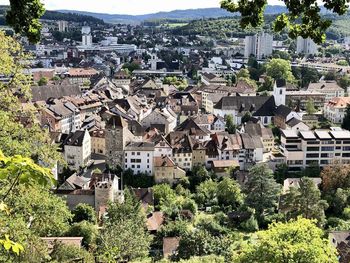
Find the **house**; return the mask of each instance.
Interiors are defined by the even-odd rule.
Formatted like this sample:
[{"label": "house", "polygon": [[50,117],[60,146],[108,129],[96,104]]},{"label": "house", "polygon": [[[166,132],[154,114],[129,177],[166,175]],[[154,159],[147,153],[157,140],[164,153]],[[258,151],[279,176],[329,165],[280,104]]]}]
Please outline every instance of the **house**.
[{"label": "house", "polygon": [[147,230],[155,235],[157,232],[163,224],[164,222],[165,221],[163,212],[159,211],[154,211],[156,212],[153,212],[147,216],[147,222],[146,220]]},{"label": "house", "polygon": [[130,142],[126,144],[124,151],[124,158],[123,169],[132,169],[135,174],[140,173],[144,173],[150,175],[154,174],[153,168],[154,148],[154,143],[146,142]]},{"label": "house", "polygon": [[90,131],[91,141],[91,147],[92,153],[103,155],[105,156],[106,154],[106,145],[105,134],[104,130],[95,130],[91,132]]},{"label": "house", "polygon": [[147,128],[150,127],[155,124],[160,125],[164,125],[165,129],[164,131],[166,135],[168,132],[173,131],[176,126],[177,122],[177,117],[175,113],[169,108],[166,108],[160,109],[157,108],[154,110],[147,116],[140,121],[141,125]]},{"label": "house", "polygon": [[150,130],[143,135],[143,141],[145,142],[149,142],[154,143],[154,157],[166,157],[164,156],[172,157],[172,148],[163,135],[155,128]]},{"label": "house", "polygon": [[242,126],[241,132],[249,134],[251,136],[259,137],[262,143],[264,148],[264,152],[271,152],[274,146],[274,136],[271,129],[269,128],[264,127],[261,123],[257,123],[249,122]]},{"label": "house", "polygon": [[214,160],[213,162],[212,160],[212,165],[211,167],[212,169],[218,177],[227,176],[227,170],[232,168],[237,169],[239,170],[240,166],[238,161],[236,160]]},{"label": "house", "polygon": [[286,126],[285,129],[289,129],[297,131],[306,131],[310,130],[310,127],[300,120],[295,118],[293,118],[286,122]]},{"label": "house", "polygon": [[286,129],[286,123],[293,118],[300,120],[301,118],[301,117],[298,113],[294,111],[290,108],[282,104],[277,107],[274,113],[274,119],[273,121],[275,126],[282,129]]},{"label": "house", "polygon": [[227,80],[221,77],[219,77],[212,73],[205,73],[205,72],[201,74],[201,82],[206,85],[225,85],[227,84]]},{"label": "house", "polygon": [[[283,184],[283,188],[282,192],[285,194],[289,191],[291,187],[298,188],[300,187],[300,180],[301,182],[302,178],[288,178],[286,179],[285,179]],[[320,178],[311,178],[310,176],[309,180],[312,180],[316,187],[319,187],[322,182],[322,179]]]},{"label": "house", "polygon": [[97,76],[99,73],[95,69],[91,68],[70,68],[66,74],[70,84],[78,84],[82,86],[87,85],[85,86],[89,87],[92,78]]},{"label": "house", "polygon": [[179,125],[175,128],[175,131],[181,132],[185,132],[192,137],[192,138],[197,140],[203,142],[210,139],[210,136],[211,132],[206,127],[202,125],[203,126],[198,125],[193,118],[189,117]]},{"label": "house", "polygon": [[324,94],[325,94],[325,100],[326,102],[336,97],[344,97],[345,91],[344,93],[344,89],[339,86],[336,81],[321,81],[323,82],[314,83],[310,83],[307,90],[313,92],[318,92]]},{"label": "house", "polygon": [[243,132],[240,136],[241,140],[239,141],[240,145],[239,158],[240,170],[241,170],[245,171],[250,169],[251,167],[257,163],[261,162],[263,159],[263,155],[264,147],[259,136],[252,136],[248,134],[244,133]]},{"label": "house", "polygon": [[189,132],[175,131],[174,132],[170,132],[166,137],[166,139],[171,146],[173,150],[173,152],[172,159],[177,166],[185,170],[189,170],[192,169],[193,165],[192,160],[192,149],[191,145],[192,141],[188,133]]},{"label": "house", "polygon": [[59,132],[67,134],[73,131],[77,130],[81,128],[81,116],[80,111],[75,105],[70,102],[64,100],[54,99],[50,99],[45,103],[35,103],[39,107],[40,117],[40,122],[42,127],[48,127],[51,132]]},{"label": "house", "polygon": [[211,126],[211,129],[210,130],[214,132],[223,131],[225,131],[226,127],[226,123],[223,117],[219,116],[215,116],[215,117]]},{"label": "house", "polygon": [[91,138],[89,133],[86,129],[85,131],[78,131],[70,133],[66,136],[62,136],[63,140],[63,145],[64,157],[67,164],[70,169],[77,171],[86,166],[90,162],[91,158]]},{"label": "house", "polygon": [[154,178],[156,183],[166,183],[173,184],[177,182],[182,178],[186,176],[186,172],[182,169],[177,166],[171,158],[167,156],[162,156],[164,157],[154,157]]},{"label": "house", "polygon": [[227,115],[232,115],[235,125],[240,125],[242,122],[242,117],[246,115],[253,116],[259,119],[265,125],[271,124],[273,119],[274,113],[276,107],[274,97],[272,96],[257,96],[253,97],[247,96],[229,96],[227,97],[223,97],[214,107],[213,114],[219,116],[224,117]]},{"label": "house", "polygon": [[329,100],[324,106],[324,117],[331,121],[332,123],[337,124],[341,124],[346,114],[346,110],[347,108],[350,104],[350,97],[334,97]]}]

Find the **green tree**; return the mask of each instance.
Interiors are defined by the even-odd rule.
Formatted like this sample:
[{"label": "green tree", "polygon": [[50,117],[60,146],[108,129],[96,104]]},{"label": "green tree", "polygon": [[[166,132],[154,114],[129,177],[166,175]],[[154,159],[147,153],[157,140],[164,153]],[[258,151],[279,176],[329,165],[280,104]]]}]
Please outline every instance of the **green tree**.
[{"label": "green tree", "polygon": [[82,244],[86,249],[90,250],[90,251],[95,249],[96,247],[96,240],[98,235],[98,231],[97,226],[87,221],[81,221],[73,224],[70,228],[67,233],[67,236],[78,237],[83,237]]},{"label": "green tree", "polygon": [[290,61],[289,61],[282,59],[272,59],[267,63],[266,68],[266,74],[276,80],[283,79],[287,81],[288,82],[292,82],[294,81],[294,77],[292,73]]},{"label": "green tree", "polygon": [[245,79],[249,78],[248,79],[250,78],[250,74],[248,69],[243,68],[241,69],[236,73],[236,77],[237,79],[241,78]]},{"label": "green tree", "polygon": [[153,191],[155,202],[156,204],[160,204],[165,201],[168,200],[175,200],[176,198],[176,194],[174,190],[167,184],[161,184],[153,186]]},{"label": "green tree", "polygon": [[53,249],[50,255],[51,261],[49,262],[58,263],[63,263],[80,262],[91,263],[95,262],[93,255],[85,250],[80,248],[75,245],[72,245],[64,244],[60,242],[56,242],[53,247]]},{"label": "green tree", "polygon": [[130,62],[132,63],[125,63],[122,68],[125,69],[126,69],[130,72],[134,72],[132,71],[136,70],[140,69],[140,65],[139,64],[135,62]]},{"label": "green tree", "polygon": [[252,116],[250,112],[246,112],[242,118],[241,119],[241,123],[245,123],[249,122]]},{"label": "green tree", "polygon": [[73,209],[72,214],[73,212],[73,222],[77,222],[86,221],[94,224],[97,220],[96,215],[96,213],[93,207],[87,204],[79,204]]},{"label": "green tree", "polygon": [[47,85],[48,81],[48,79],[44,77],[40,78],[40,80],[38,82],[38,86],[43,86]]},{"label": "green tree", "polygon": [[341,126],[343,129],[350,130],[350,105],[348,105],[346,109],[346,112]]},{"label": "green tree", "polygon": [[338,262],[336,250],[330,243],[328,239],[324,238],[324,234],[322,230],[316,226],[315,221],[307,219],[299,218],[296,220],[291,220],[286,223],[272,223],[267,230],[258,232],[257,234],[258,238],[256,242],[252,242],[245,246],[235,258],[234,262],[250,263],[265,262],[298,262],[302,263],[317,262]]},{"label": "green tree", "polygon": [[[293,39],[297,38],[298,35],[304,38],[310,37],[317,43],[321,43],[325,41],[326,37],[326,30],[331,26],[332,21],[324,17],[321,13],[321,6],[327,9],[327,11],[340,15],[344,15],[348,9],[347,1],[338,2],[340,1],[332,1],[334,2],[324,1],[318,2],[315,0],[305,3],[296,0],[288,1],[284,0],[288,12],[278,15],[273,24],[273,30],[276,32],[281,32],[288,29],[288,36]],[[240,25],[244,28],[251,26],[256,27],[263,25],[264,21],[264,12],[267,5],[267,1],[255,1],[251,2],[241,1],[236,2],[231,0],[221,0],[221,7],[230,12],[234,13],[239,12],[241,15]]]},{"label": "green tree", "polygon": [[100,260],[109,262],[120,261],[129,261],[146,257],[148,255],[151,239],[146,228],[146,219],[145,215],[141,209],[141,205],[127,188],[124,192],[124,203],[109,203],[107,210],[107,216],[98,239],[98,252]]},{"label": "green tree", "polygon": [[348,75],[343,75],[345,76],[341,76],[338,80],[337,82],[339,86],[346,90],[347,90],[348,87],[350,87],[350,79]]},{"label": "green tree", "polygon": [[276,183],[273,177],[273,173],[266,164],[258,164],[249,169],[249,174],[248,181],[245,186],[244,191],[246,195],[246,203],[249,207],[254,208],[258,219],[260,222],[266,214],[273,212],[276,208],[278,203],[278,199],[280,192],[280,185]]},{"label": "green tree", "polygon": [[195,198],[196,202],[202,207],[216,205],[218,204],[218,199],[217,195],[218,191],[218,183],[210,179],[203,182],[196,187],[196,191]]},{"label": "green tree", "polygon": [[314,102],[312,99],[309,99],[306,104],[306,110],[307,114],[312,115],[310,114],[314,114],[317,110],[315,109]]},{"label": "green tree", "polygon": [[283,200],[283,211],[287,214],[287,218],[296,218],[299,216],[309,219],[316,219],[321,226],[324,222],[325,218],[325,210],[328,206],[327,202],[321,199],[321,192],[310,178],[302,177],[299,183],[299,187],[291,187],[288,193],[284,195]]},{"label": "green tree", "polygon": [[233,179],[226,177],[222,179],[222,181],[218,183],[217,189],[217,193],[219,204],[221,204],[227,206],[231,206],[234,210],[238,208],[243,202],[243,197],[239,184]]},{"label": "green tree", "polygon": [[231,134],[235,134],[236,130],[236,127],[233,121],[233,119],[232,115],[227,115],[226,118],[226,127],[227,131]]}]

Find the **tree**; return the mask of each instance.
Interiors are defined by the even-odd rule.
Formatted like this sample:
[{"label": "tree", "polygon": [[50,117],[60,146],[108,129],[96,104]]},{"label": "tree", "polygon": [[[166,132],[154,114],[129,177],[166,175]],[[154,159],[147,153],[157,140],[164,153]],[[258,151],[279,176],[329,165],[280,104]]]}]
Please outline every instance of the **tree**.
[{"label": "tree", "polygon": [[350,130],[350,105],[347,105],[346,112],[341,126],[343,129]]},{"label": "tree", "polygon": [[232,115],[227,115],[226,118],[226,128],[230,135],[231,134],[235,134],[236,130],[236,127],[233,121],[233,119]]},{"label": "tree", "polygon": [[276,80],[283,79],[287,81],[288,82],[292,82],[294,81],[294,77],[291,70],[291,65],[289,61],[282,59],[272,59],[267,63],[266,68],[266,74]]},{"label": "tree", "polygon": [[317,262],[338,262],[336,250],[330,243],[328,239],[324,238],[324,234],[322,230],[316,226],[315,221],[303,218],[299,218],[296,220],[291,220],[286,223],[272,223],[267,230],[258,232],[257,234],[258,238],[256,242],[252,242],[245,246],[235,258],[234,262],[250,263],[261,262],[298,262],[302,263]]},{"label": "tree", "polygon": [[227,206],[231,206],[234,210],[238,208],[243,202],[243,195],[242,195],[240,187],[236,181],[230,178],[226,177],[222,180],[222,181],[218,183],[217,189],[217,193],[219,204],[221,204]]},{"label": "tree", "polygon": [[242,78],[244,78],[245,79],[250,77],[250,74],[248,69],[243,68],[241,69],[237,72],[236,77],[237,79]]},{"label": "tree", "polygon": [[48,81],[48,79],[44,77],[40,78],[40,80],[38,82],[38,86],[43,86],[47,85]]},{"label": "tree", "polygon": [[72,214],[73,212],[73,222],[77,222],[86,221],[94,224],[97,220],[96,215],[96,213],[93,207],[87,204],[79,204],[73,209]]},{"label": "tree", "polygon": [[328,206],[327,202],[321,199],[321,192],[310,178],[302,177],[299,183],[299,187],[291,187],[288,193],[284,195],[283,199],[283,211],[287,214],[287,218],[296,218],[299,216],[309,219],[316,219],[319,224],[322,225],[325,219],[325,215],[324,211]]},{"label": "tree", "polygon": [[77,237],[83,237],[82,244],[86,249],[90,250],[94,250],[96,246],[96,240],[98,235],[98,231],[97,226],[87,221],[81,221],[77,223],[75,223],[72,225],[67,233],[68,236]]},{"label": "tree", "polygon": [[195,198],[196,202],[202,207],[216,205],[218,204],[218,199],[217,195],[218,191],[218,183],[210,179],[203,182],[196,187],[196,191]]},{"label": "tree", "polygon": [[49,262],[60,263],[65,263],[78,262],[91,263],[95,262],[93,255],[86,251],[86,250],[82,249],[75,245],[72,245],[64,244],[60,242],[56,242],[53,247],[51,254],[50,253],[51,261]]},{"label": "tree", "polygon": [[134,72],[132,71],[136,70],[140,69],[140,65],[139,64],[135,62],[130,62],[132,63],[125,63],[122,68],[125,69],[126,69],[130,72]]},{"label": "tree", "polygon": [[242,122],[243,124],[249,122],[252,116],[250,112],[246,112],[242,118],[241,120],[241,124]]},{"label": "tree", "polygon": [[[325,41],[326,37],[325,31],[332,25],[331,20],[323,17],[321,13],[321,6],[334,13],[339,15],[343,15],[347,12],[348,6],[346,1],[324,1],[318,2],[315,0],[306,3],[302,3],[296,0],[288,1],[284,0],[287,9],[287,13],[280,14],[275,20],[273,24],[273,30],[276,32],[281,32],[284,30],[288,30],[288,36],[294,40],[298,36],[305,38],[309,37],[319,44]],[[264,22],[264,11],[268,1],[255,1],[251,2],[241,1],[236,2],[231,0],[223,0],[221,3],[221,7],[230,12],[239,12],[241,16],[240,24],[243,29],[249,26],[256,27],[261,26]]]},{"label": "tree", "polygon": [[324,167],[321,173],[322,183],[322,190],[325,192],[329,193],[334,194],[338,188],[344,188],[342,189],[350,188],[350,165],[343,164],[339,163],[333,163],[335,164]]},{"label": "tree", "polygon": [[310,114],[314,114],[317,110],[315,109],[314,102],[312,99],[309,99],[306,104],[306,110],[307,114],[312,115]]},{"label": "tree", "polygon": [[156,204],[160,204],[168,200],[175,200],[176,198],[176,194],[174,190],[172,189],[171,189],[170,185],[166,184],[159,184],[152,187],[155,201]]},{"label": "tree", "polygon": [[257,164],[250,169],[249,172],[248,182],[246,184],[244,190],[245,195],[246,193],[246,198],[245,202],[249,207],[254,208],[259,221],[261,221],[266,214],[270,212],[275,210],[280,192],[280,185],[276,183],[273,177],[273,173],[266,164]]},{"label": "tree", "polygon": [[124,192],[124,203],[109,203],[107,210],[107,217],[104,223],[103,228],[100,233],[98,240],[98,252],[100,260],[109,262],[122,261],[131,261],[137,259],[146,257],[148,255],[151,238],[147,232],[146,225],[146,218],[141,208],[140,204],[127,188]]},{"label": "tree", "polygon": [[337,80],[339,86],[346,90],[347,90],[348,87],[350,87],[350,79],[348,75],[343,75],[345,76],[341,76],[338,80],[338,82]]}]

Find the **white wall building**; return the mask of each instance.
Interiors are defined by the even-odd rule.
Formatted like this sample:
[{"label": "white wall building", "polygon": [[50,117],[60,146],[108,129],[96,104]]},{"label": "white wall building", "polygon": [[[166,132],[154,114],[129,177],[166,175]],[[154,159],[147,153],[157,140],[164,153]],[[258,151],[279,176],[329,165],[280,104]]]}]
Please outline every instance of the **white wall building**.
[{"label": "white wall building", "polygon": [[81,31],[82,35],[82,46],[92,46],[92,41],[91,28],[88,26],[83,26]]},{"label": "white wall building", "polygon": [[307,38],[305,39],[299,36],[297,39],[297,52],[298,54],[313,55],[317,53],[317,46],[314,41],[310,38]]},{"label": "white wall building", "polygon": [[324,107],[324,117],[326,118],[330,121],[335,124],[340,124],[342,123],[345,116],[347,107],[350,105],[350,97],[335,97],[327,102]]},{"label": "white wall building", "polygon": [[85,131],[77,131],[68,135],[64,142],[64,157],[70,169],[78,171],[81,168],[87,165],[90,160],[91,156],[91,138],[89,133],[86,129]]},{"label": "white wall building", "polygon": [[153,176],[153,168],[154,148],[154,144],[147,142],[131,142],[126,145],[124,152],[124,170],[129,169],[133,170],[135,174],[140,173],[146,173]]},{"label": "white wall building", "polygon": [[257,59],[259,59],[272,55],[273,36],[267,33],[262,32],[252,36],[246,36],[245,39],[245,50],[244,55],[247,59],[250,55],[254,55]]}]

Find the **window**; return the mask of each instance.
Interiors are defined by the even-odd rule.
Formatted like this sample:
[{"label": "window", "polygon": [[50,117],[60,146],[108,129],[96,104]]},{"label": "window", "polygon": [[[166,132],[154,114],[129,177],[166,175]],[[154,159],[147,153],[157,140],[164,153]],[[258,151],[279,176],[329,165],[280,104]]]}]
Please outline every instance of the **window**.
[{"label": "window", "polygon": [[147,153],[147,157],[151,156],[149,155],[151,154]]},{"label": "window", "polygon": [[140,154],[140,152],[137,152],[138,157]]},{"label": "window", "polygon": [[140,168],[140,165],[137,165],[137,168]]},{"label": "window", "polygon": [[147,165],[147,168],[149,168],[149,165]]},{"label": "window", "polygon": [[307,151],[319,151],[319,147],[307,147]]},{"label": "window", "polygon": [[307,155],[306,153],[306,158],[319,158],[319,154],[317,153],[308,153]]},{"label": "window", "polygon": [[131,155],[135,155],[135,152],[132,152]]},{"label": "window", "polygon": [[320,150],[325,151],[334,151],[334,147],[332,146],[324,146],[320,148],[322,149]]},{"label": "window", "polygon": [[127,163],[127,159],[125,159],[125,163]]},{"label": "window", "polygon": [[350,146],[344,146],[343,149],[343,151],[350,151]]},{"label": "window", "polygon": [[131,165],[132,168],[135,168],[135,165]]}]

